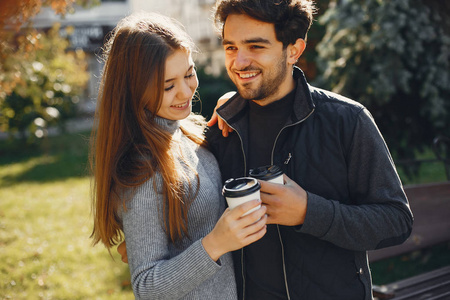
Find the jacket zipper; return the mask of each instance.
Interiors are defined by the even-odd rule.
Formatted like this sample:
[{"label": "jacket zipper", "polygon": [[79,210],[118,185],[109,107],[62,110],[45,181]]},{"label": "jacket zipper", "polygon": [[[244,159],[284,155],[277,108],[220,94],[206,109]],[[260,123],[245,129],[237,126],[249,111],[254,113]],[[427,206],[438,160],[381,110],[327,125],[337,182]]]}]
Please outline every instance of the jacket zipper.
[{"label": "jacket zipper", "polygon": [[242,299],[245,300],[245,288],[246,290],[245,281],[244,264],[244,248],[241,248],[241,271],[243,288],[242,295]]},{"label": "jacket zipper", "polygon": [[[284,280],[285,284],[286,292],[288,300],[291,300],[287,278],[285,259],[284,249],[284,245],[279,226],[277,223],[277,229],[280,242],[281,245],[283,269]],[[275,148],[278,139],[282,131],[288,127],[294,126],[301,123],[309,117],[314,111],[314,109],[312,109],[312,110],[306,117],[299,121],[290,125],[286,126],[283,127],[279,132],[275,140],[272,151],[271,159],[271,163],[273,166],[273,160]],[[286,166],[289,163],[291,158],[292,158],[292,154],[290,152],[289,155],[285,162]]]},{"label": "jacket zipper", "polygon": [[246,158],[243,146],[243,141],[241,136],[237,130],[229,124],[226,120],[222,118],[223,121],[232,129],[236,132],[240,140],[241,144],[241,150],[243,155],[244,165],[244,175],[242,176],[246,176]]},{"label": "jacket zipper", "polygon": [[[242,300],[245,300],[245,287],[246,289],[245,282],[244,263],[244,250],[242,247],[241,252],[241,271],[243,288],[242,295]],[[245,152],[243,146],[243,141],[241,136],[237,130],[229,124],[226,120],[222,118],[223,121],[231,128],[235,131],[239,138],[241,143],[241,150],[243,155],[244,165],[244,175],[242,176],[246,176],[246,159]]]},{"label": "jacket zipper", "polygon": [[282,256],[283,270],[285,286],[286,290],[286,293],[288,300],[292,299],[290,297],[290,295],[289,288],[287,280],[287,276],[285,263],[284,246],[280,231],[279,226],[277,223],[277,229],[280,242],[281,246]]},{"label": "jacket zipper", "polygon": [[[295,123],[285,126],[281,129],[277,135],[272,149],[271,160],[271,164],[273,164],[273,159],[274,155],[275,147],[277,143],[277,141],[282,131],[287,128],[290,127],[297,125],[301,123],[307,119],[315,110],[314,107],[309,114],[304,118],[300,120]],[[292,157],[289,157],[289,161],[290,159]],[[242,143],[242,138],[241,141]]]}]

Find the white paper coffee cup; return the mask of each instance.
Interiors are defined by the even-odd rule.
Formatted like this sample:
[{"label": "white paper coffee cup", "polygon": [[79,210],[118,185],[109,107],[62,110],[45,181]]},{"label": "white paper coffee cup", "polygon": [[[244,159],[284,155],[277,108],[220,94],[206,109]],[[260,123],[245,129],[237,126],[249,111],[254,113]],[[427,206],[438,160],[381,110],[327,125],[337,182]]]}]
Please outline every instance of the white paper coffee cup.
[{"label": "white paper coffee cup", "polygon": [[[241,204],[251,200],[260,199],[260,183],[256,179],[249,177],[242,177],[240,178],[227,180],[224,185],[222,191],[223,196],[225,197],[229,207],[231,209]],[[258,204],[258,206],[246,212],[244,215],[246,215],[260,208],[262,206]]]},{"label": "white paper coffee cup", "polygon": [[275,165],[266,165],[268,166],[264,166],[252,169],[249,172],[249,176],[256,179],[279,184],[284,184],[283,173],[283,172],[279,166]]}]

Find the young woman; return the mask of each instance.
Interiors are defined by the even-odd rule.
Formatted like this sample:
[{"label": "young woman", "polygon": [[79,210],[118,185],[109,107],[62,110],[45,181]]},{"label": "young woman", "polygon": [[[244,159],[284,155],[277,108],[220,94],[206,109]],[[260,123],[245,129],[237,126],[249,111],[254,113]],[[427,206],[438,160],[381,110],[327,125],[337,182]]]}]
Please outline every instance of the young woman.
[{"label": "young woman", "polygon": [[91,158],[95,183],[93,204],[94,218],[93,243],[101,242],[109,249],[123,240],[122,231],[125,238],[133,290],[137,299],[237,299],[231,256],[229,252],[243,247],[261,238],[266,230],[265,207],[245,216],[241,216],[248,210],[260,204],[257,199],[232,210],[225,210],[225,203],[220,193],[222,185],[218,165],[211,153],[204,147],[203,130],[205,122],[202,118],[191,113],[191,105],[198,83],[191,54],[194,48],[191,40],[179,24],[169,18],[154,14],[139,13],[125,18],[117,25],[105,47],[105,63],[98,103]]}]

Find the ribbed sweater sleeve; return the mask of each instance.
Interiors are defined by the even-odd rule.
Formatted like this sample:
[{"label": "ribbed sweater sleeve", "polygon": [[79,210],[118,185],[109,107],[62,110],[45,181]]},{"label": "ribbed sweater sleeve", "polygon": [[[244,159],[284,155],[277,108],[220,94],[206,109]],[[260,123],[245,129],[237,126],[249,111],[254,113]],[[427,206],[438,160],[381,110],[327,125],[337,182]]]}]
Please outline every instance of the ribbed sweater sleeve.
[{"label": "ribbed sweater sleeve", "polygon": [[[197,240],[181,253],[174,257],[170,257],[170,248],[175,247],[170,242],[161,225],[161,218],[158,214],[162,197],[154,191],[152,180],[150,180],[140,187],[134,197],[127,206],[128,211],[123,214],[123,225],[125,233],[130,268],[134,291],[137,298],[142,299],[177,299],[182,297],[216,272],[221,267],[209,257],[202,246],[201,240]],[[155,181],[160,182],[160,177]]]}]

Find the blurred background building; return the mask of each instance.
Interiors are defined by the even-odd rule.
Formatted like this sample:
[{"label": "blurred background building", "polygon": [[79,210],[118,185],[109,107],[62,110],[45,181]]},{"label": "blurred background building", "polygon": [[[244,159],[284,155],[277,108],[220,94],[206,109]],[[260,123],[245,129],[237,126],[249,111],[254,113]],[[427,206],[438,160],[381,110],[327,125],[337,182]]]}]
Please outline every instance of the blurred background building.
[{"label": "blurred background building", "polygon": [[81,49],[86,52],[90,77],[85,93],[79,104],[82,111],[91,112],[95,111],[95,104],[102,65],[99,56],[103,44],[108,34],[115,26],[120,19],[134,12],[145,11],[157,12],[174,18],[181,22],[200,50],[195,58],[198,64],[205,65],[205,72],[212,74],[218,74],[223,66],[223,55],[220,48],[220,42],[214,31],[211,16],[211,9],[215,2],[214,0],[107,0],[101,0],[101,4],[86,8],[75,5],[74,13],[69,13],[62,17],[58,15],[49,7],[43,7],[41,11],[33,20],[34,27],[43,30],[47,30],[56,22],[61,24],[60,34],[69,38],[72,49]]}]

